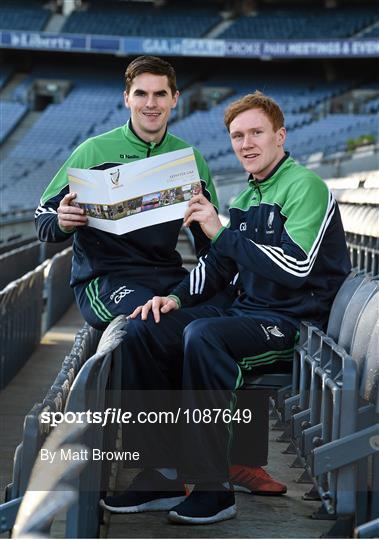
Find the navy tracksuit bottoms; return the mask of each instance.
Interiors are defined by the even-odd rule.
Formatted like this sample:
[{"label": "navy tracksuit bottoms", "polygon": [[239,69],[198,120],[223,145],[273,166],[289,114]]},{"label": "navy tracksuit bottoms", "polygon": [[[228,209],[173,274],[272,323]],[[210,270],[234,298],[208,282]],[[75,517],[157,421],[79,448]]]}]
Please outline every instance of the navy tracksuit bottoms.
[{"label": "navy tracksuit bottoms", "polygon": [[[235,390],[242,386],[244,370],[264,372],[286,370],[292,357],[298,326],[274,312],[257,312],[246,314],[232,308],[226,309],[208,305],[193,308],[181,309],[162,316],[160,324],[156,324],[150,315],[147,321],[137,319],[128,321],[123,354],[123,408],[133,413],[135,419],[140,411],[173,411],[175,419],[173,423],[157,422],[133,423],[123,426],[124,450],[139,451],[141,458],[139,466],[166,467],[177,467],[182,478],[189,483],[216,481],[225,481],[228,477],[229,461],[233,424],[243,418],[242,414],[236,416],[232,422],[227,411],[235,412]],[[259,411],[253,411],[252,423]]]}]

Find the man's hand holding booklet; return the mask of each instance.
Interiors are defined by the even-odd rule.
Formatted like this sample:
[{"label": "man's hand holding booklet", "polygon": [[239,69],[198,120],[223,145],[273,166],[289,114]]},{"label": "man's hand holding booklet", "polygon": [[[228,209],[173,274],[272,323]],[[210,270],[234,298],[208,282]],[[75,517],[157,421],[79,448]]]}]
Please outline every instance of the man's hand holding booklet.
[{"label": "man's hand holding booklet", "polygon": [[75,201],[85,212],[88,217],[88,225],[98,229],[119,235],[138,229],[161,223],[183,218],[188,202],[192,196],[201,192],[201,184],[194,154],[192,148],[187,148],[175,151],[102,170],[68,168],[68,175],[70,190],[78,193]]}]

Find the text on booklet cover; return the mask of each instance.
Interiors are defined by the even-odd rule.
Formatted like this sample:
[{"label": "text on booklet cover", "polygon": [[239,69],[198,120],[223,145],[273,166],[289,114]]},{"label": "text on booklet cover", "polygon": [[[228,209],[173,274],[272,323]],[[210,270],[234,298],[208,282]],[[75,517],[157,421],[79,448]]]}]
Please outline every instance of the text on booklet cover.
[{"label": "text on booklet cover", "polygon": [[88,217],[88,225],[98,229],[120,235],[138,229],[161,223],[183,218],[189,199],[201,191],[201,186],[193,148],[186,148],[171,152],[102,170],[94,170],[75,168],[68,168],[68,176],[70,191],[77,193],[76,203],[83,209]]}]

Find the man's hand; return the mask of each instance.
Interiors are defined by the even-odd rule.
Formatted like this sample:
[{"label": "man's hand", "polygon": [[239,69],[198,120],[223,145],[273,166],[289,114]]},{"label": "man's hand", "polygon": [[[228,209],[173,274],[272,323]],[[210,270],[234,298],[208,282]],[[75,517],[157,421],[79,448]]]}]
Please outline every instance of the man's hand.
[{"label": "man's hand", "polygon": [[141,313],[141,319],[146,320],[149,312],[152,310],[155,322],[158,323],[160,322],[160,313],[167,313],[171,311],[179,308],[178,304],[173,298],[156,296],[146,302],[145,305],[137,307],[128,317],[134,319]]},{"label": "man's hand", "polygon": [[204,195],[200,194],[190,198],[188,207],[184,216],[184,226],[189,227],[194,220],[199,223],[203,231],[208,238],[213,238],[222,226],[222,224],[212,204],[208,201]]},{"label": "man's hand", "polygon": [[84,214],[84,210],[72,204],[73,201],[76,197],[77,193],[68,193],[63,197],[57,210],[58,214],[58,224],[61,230],[65,232],[72,232],[77,227],[83,226],[87,224],[88,218]]}]

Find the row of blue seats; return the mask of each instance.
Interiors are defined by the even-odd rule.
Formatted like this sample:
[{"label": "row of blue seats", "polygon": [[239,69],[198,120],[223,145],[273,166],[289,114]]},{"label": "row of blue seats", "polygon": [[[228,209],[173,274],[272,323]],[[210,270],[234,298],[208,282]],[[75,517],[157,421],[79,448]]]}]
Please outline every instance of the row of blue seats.
[{"label": "row of blue seats", "polygon": [[[71,13],[65,22],[62,31],[69,33],[84,33],[118,35],[189,37],[201,37],[222,20],[216,9],[193,7],[181,8],[181,5],[159,8],[147,4],[141,5],[135,2],[121,2],[107,5],[106,9],[99,3],[83,11],[77,10]],[[344,8],[340,7],[334,9],[290,10],[264,9],[253,15],[240,17],[218,37],[238,39],[279,39],[349,37],[379,20],[379,11],[373,7]],[[51,14],[49,10],[44,8],[37,2],[28,6],[25,2],[5,3],[0,4],[0,26],[5,29],[32,30],[43,30]],[[378,28],[369,31],[365,37],[376,37]]]},{"label": "row of blue seats", "polygon": [[[217,37],[238,39],[242,38],[251,39],[276,39],[348,37],[379,19],[379,12],[373,8],[339,8],[334,10],[321,9],[317,10],[262,10],[254,16],[242,16]],[[203,10],[196,13],[192,11],[186,13],[171,7],[170,10],[149,8],[137,9],[131,4],[126,4],[123,10],[105,12],[101,10],[92,9],[85,12],[75,12],[70,15],[63,28],[64,32],[94,33],[120,35],[177,36],[200,37],[222,19],[216,14],[208,14]]]},{"label": "row of blue seats", "polygon": [[297,156],[308,156],[312,153],[322,151],[324,155],[331,154],[338,151],[345,151],[347,148],[347,140],[354,139],[362,135],[373,135],[378,141],[379,137],[379,115],[339,115],[333,114],[288,133],[288,145]]},{"label": "row of blue seats", "polygon": [[228,77],[222,76],[212,76],[203,83],[205,87],[224,87],[233,89],[233,95],[222,102],[225,107],[232,101],[257,89],[271,96],[279,102],[284,112],[296,113],[314,107],[327,99],[338,95],[346,91],[355,86],[353,80],[341,77],[337,81],[326,84],[324,80],[318,76],[308,76],[305,78],[300,75],[290,74],[287,79],[284,79],[282,74],[269,73],[269,75],[252,72],[248,79],[242,78],[240,74],[228,74]]},{"label": "row of blue seats", "polygon": [[316,9],[277,10],[273,9],[260,11],[253,15],[240,17],[219,36],[223,38],[242,39],[309,39],[350,37],[372,23],[379,20],[379,10],[374,7],[347,8],[338,6],[334,9]]},{"label": "row of blue seats", "polygon": [[75,11],[70,14],[63,27],[61,32],[72,33],[85,33],[127,36],[132,35],[138,36],[189,37],[201,37],[222,20],[221,16],[214,10],[208,8],[198,9],[188,9],[156,8],[151,4],[141,4],[125,3],[118,5],[117,9],[113,9],[97,7],[83,11]]},{"label": "row of blue seats", "polygon": [[9,2],[5,1],[0,4],[0,29],[25,30],[32,30],[39,31],[43,30],[47,22],[51,15],[51,11],[42,7],[42,5],[37,2],[32,1],[28,3],[24,2]]}]

